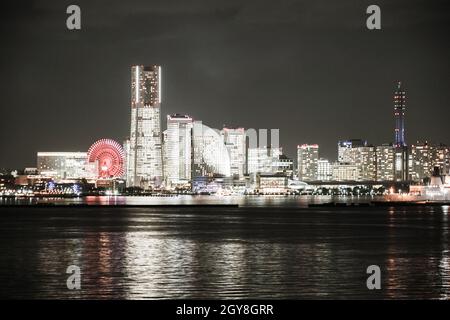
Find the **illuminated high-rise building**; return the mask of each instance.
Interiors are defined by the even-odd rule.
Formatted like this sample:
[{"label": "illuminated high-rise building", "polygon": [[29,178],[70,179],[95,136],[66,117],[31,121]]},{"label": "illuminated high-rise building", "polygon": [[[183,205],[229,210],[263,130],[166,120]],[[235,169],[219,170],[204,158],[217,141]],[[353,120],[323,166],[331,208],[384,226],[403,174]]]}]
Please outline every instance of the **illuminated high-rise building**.
[{"label": "illuminated high-rise building", "polygon": [[242,179],[246,171],[246,133],[244,128],[223,128],[221,131],[222,136],[223,134],[224,142],[230,155],[231,175],[235,178]]},{"label": "illuminated high-rise building", "polygon": [[358,166],[354,164],[338,162],[332,164],[331,168],[332,174],[332,180],[335,181],[356,181],[358,180],[360,175]]},{"label": "illuminated high-rise building", "polygon": [[367,145],[367,141],[365,141],[361,139],[350,139],[352,140],[339,141],[338,144],[338,162],[347,163],[352,163],[356,162],[357,153],[356,152],[358,147],[362,147]]},{"label": "illuminated high-rise building", "polygon": [[212,177],[217,176],[230,177],[231,173],[230,156],[224,142],[223,137],[218,131],[203,124],[202,121],[193,121],[192,136],[192,179],[199,177]]},{"label": "illuminated high-rise building", "polygon": [[402,147],[406,146],[405,137],[405,119],[406,97],[406,93],[401,86],[401,82],[398,82],[396,91],[394,93],[394,111],[395,127],[395,131],[394,146],[398,148],[398,147]]},{"label": "illuminated high-rise building", "polygon": [[426,142],[422,143],[418,142],[415,144],[411,145],[410,149],[409,158],[409,170],[410,180],[416,181],[420,181],[427,177],[431,177],[432,167],[432,147]]},{"label": "illuminated high-rise building", "polygon": [[406,93],[402,86],[401,82],[398,82],[396,90],[394,93],[394,113],[395,125],[394,146],[395,148],[394,173],[395,171],[394,178],[397,181],[404,181],[408,179],[408,150],[406,145],[405,136],[405,120],[406,98]]},{"label": "illuminated high-rise building", "polygon": [[304,144],[297,147],[298,172],[298,176],[299,180],[304,181],[308,181],[317,180],[318,168],[319,150],[319,146],[316,144],[308,145],[310,144]]},{"label": "illuminated high-rise building", "polygon": [[280,147],[271,147],[261,146],[263,147],[249,148],[248,151],[248,165],[247,174],[271,174],[280,173],[280,171],[289,171],[289,169],[284,167],[289,167],[289,163],[288,159],[285,163],[281,163],[282,159],[279,158],[282,156],[282,151]]},{"label": "illuminated high-rise building", "polygon": [[131,123],[129,153],[127,160],[128,164],[127,181],[127,185],[146,188],[161,185],[163,173],[162,152],[162,141],[160,111],[161,103],[161,66],[153,65],[155,66],[133,66],[131,69]]},{"label": "illuminated high-rise building", "polygon": [[356,162],[355,163],[358,168],[359,174],[358,181],[376,181],[376,148],[373,146],[364,146],[356,148],[357,152]]},{"label": "illuminated high-rise building", "polygon": [[331,180],[332,176],[332,166],[329,160],[320,158],[318,161],[318,167],[317,180],[323,181],[327,181]]},{"label": "illuminated high-rise building", "polygon": [[385,144],[376,147],[376,181],[394,181],[394,168],[395,148],[390,144]]},{"label": "illuminated high-rise building", "polygon": [[167,185],[174,185],[182,183],[187,183],[191,178],[191,169],[192,155],[191,150],[193,121],[191,117],[184,115],[174,114],[176,115],[167,115],[167,129],[164,133],[164,179]]},{"label": "illuminated high-rise building", "polygon": [[450,174],[449,169],[450,171],[450,147],[446,145],[442,144],[439,144],[432,147],[432,167],[439,167],[441,174],[445,175],[449,175]]}]

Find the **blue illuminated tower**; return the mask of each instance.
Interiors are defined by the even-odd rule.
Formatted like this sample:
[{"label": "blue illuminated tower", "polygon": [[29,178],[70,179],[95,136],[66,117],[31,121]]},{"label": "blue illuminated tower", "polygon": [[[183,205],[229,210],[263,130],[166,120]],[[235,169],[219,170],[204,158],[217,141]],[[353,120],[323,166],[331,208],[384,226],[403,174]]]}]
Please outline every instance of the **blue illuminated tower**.
[{"label": "blue illuminated tower", "polygon": [[393,178],[397,181],[404,181],[408,179],[408,149],[406,145],[405,138],[405,119],[406,97],[406,93],[402,87],[400,82],[398,82],[396,91],[394,93],[394,108],[395,130],[394,148],[395,152],[395,162],[394,166],[395,178]]},{"label": "blue illuminated tower", "polygon": [[394,107],[395,129],[395,136],[394,143],[395,147],[406,147],[405,136],[405,119],[406,97],[406,93],[401,86],[401,82],[398,82],[397,88],[394,94]]}]

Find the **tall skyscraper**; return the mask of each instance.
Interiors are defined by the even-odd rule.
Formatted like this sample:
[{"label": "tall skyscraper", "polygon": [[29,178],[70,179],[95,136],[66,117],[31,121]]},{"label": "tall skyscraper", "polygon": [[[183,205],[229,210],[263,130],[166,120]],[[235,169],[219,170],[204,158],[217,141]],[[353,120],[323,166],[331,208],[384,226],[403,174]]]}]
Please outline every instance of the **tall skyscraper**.
[{"label": "tall skyscraper", "polygon": [[146,188],[153,186],[158,186],[161,184],[163,175],[161,121],[160,117],[161,95],[161,66],[153,65],[155,66],[133,66],[131,69],[131,121],[130,140],[128,160],[127,184],[130,186],[136,186]]},{"label": "tall skyscraper", "polygon": [[376,174],[377,172],[376,179],[378,181],[393,181],[395,172],[394,173],[394,168],[395,148],[390,144],[385,144],[376,147]]},{"label": "tall skyscraper", "polygon": [[164,178],[167,185],[172,185],[182,183],[187,183],[191,178],[191,168],[192,156],[191,149],[193,120],[190,116],[176,114],[174,115],[167,115],[167,129],[164,135]]},{"label": "tall skyscraper", "polygon": [[395,133],[394,146],[398,148],[398,147],[402,147],[406,146],[405,137],[405,119],[406,97],[406,93],[401,86],[401,82],[398,82],[396,91],[394,93],[394,109],[395,129]]},{"label": "tall skyscraper", "polygon": [[244,128],[224,128],[220,131],[224,138],[224,142],[226,146],[230,156],[231,173],[234,178],[241,179],[244,175],[246,171],[246,134]]},{"label": "tall skyscraper", "polygon": [[395,130],[394,144],[395,150],[395,181],[404,181],[408,179],[408,151],[405,140],[405,119],[406,97],[406,93],[402,87],[401,82],[398,82],[396,91],[394,93],[394,108]]},{"label": "tall skyscraper", "polygon": [[309,144],[304,144],[297,147],[298,171],[298,176],[299,180],[304,181],[308,181],[317,180],[318,168],[319,151],[319,147],[317,144],[307,145]]}]

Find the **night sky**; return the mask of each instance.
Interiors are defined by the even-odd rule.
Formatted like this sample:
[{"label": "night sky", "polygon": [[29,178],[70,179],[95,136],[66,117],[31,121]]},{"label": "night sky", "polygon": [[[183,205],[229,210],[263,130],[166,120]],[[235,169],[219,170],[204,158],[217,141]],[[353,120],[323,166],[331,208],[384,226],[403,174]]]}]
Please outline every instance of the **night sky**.
[{"label": "night sky", "polygon": [[[296,144],[319,143],[321,157],[335,159],[337,140],[349,138],[364,138],[374,145],[393,141],[393,112],[392,93],[398,80],[402,81],[407,92],[406,135],[407,144],[419,139],[450,144],[449,124],[450,108],[450,47],[449,42],[450,6],[448,0],[352,1],[179,0],[85,1],[1,1],[0,18],[1,41],[0,54],[0,167],[17,168],[36,166],[36,151],[85,151],[98,138],[112,138],[121,141],[129,135],[130,109],[130,67],[134,64],[161,64],[163,69],[163,85],[162,122],[164,128],[166,114],[177,113],[188,114],[212,127],[220,128],[224,125],[251,128],[279,128],[283,149],[290,156],[295,156]],[[69,31],[66,27],[66,7],[71,4],[80,5],[82,12],[82,31]],[[374,3],[381,7],[382,30],[371,31],[366,28],[366,7]]]}]

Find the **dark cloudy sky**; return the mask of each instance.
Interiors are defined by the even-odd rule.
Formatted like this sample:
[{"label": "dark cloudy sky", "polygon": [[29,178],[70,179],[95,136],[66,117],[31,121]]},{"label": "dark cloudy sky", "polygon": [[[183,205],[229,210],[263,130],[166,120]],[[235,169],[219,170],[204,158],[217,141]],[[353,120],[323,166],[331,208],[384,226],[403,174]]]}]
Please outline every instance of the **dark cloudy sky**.
[{"label": "dark cloudy sky", "polygon": [[[336,144],[339,139],[362,137],[375,144],[393,140],[392,93],[396,80],[402,80],[407,90],[407,142],[423,139],[436,142],[450,143],[449,125],[450,93],[449,31],[450,9],[449,0],[419,0],[377,1],[353,0],[327,1],[210,0],[48,1],[1,1],[0,16],[0,42],[0,167],[13,167],[35,166],[36,151],[84,151],[97,139],[107,137],[121,141],[129,134],[130,66],[134,64],[161,64],[163,68],[163,123],[168,113],[186,113],[217,129],[225,125],[252,128],[280,128],[281,143],[288,155],[294,156],[296,145],[303,143],[319,143],[322,157],[336,158]],[[370,31],[365,28],[366,9],[369,4],[378,4],[382,11],[382,31]],[[82,9],[82,31],[66,30],[66,6],[77,3]]]}]

